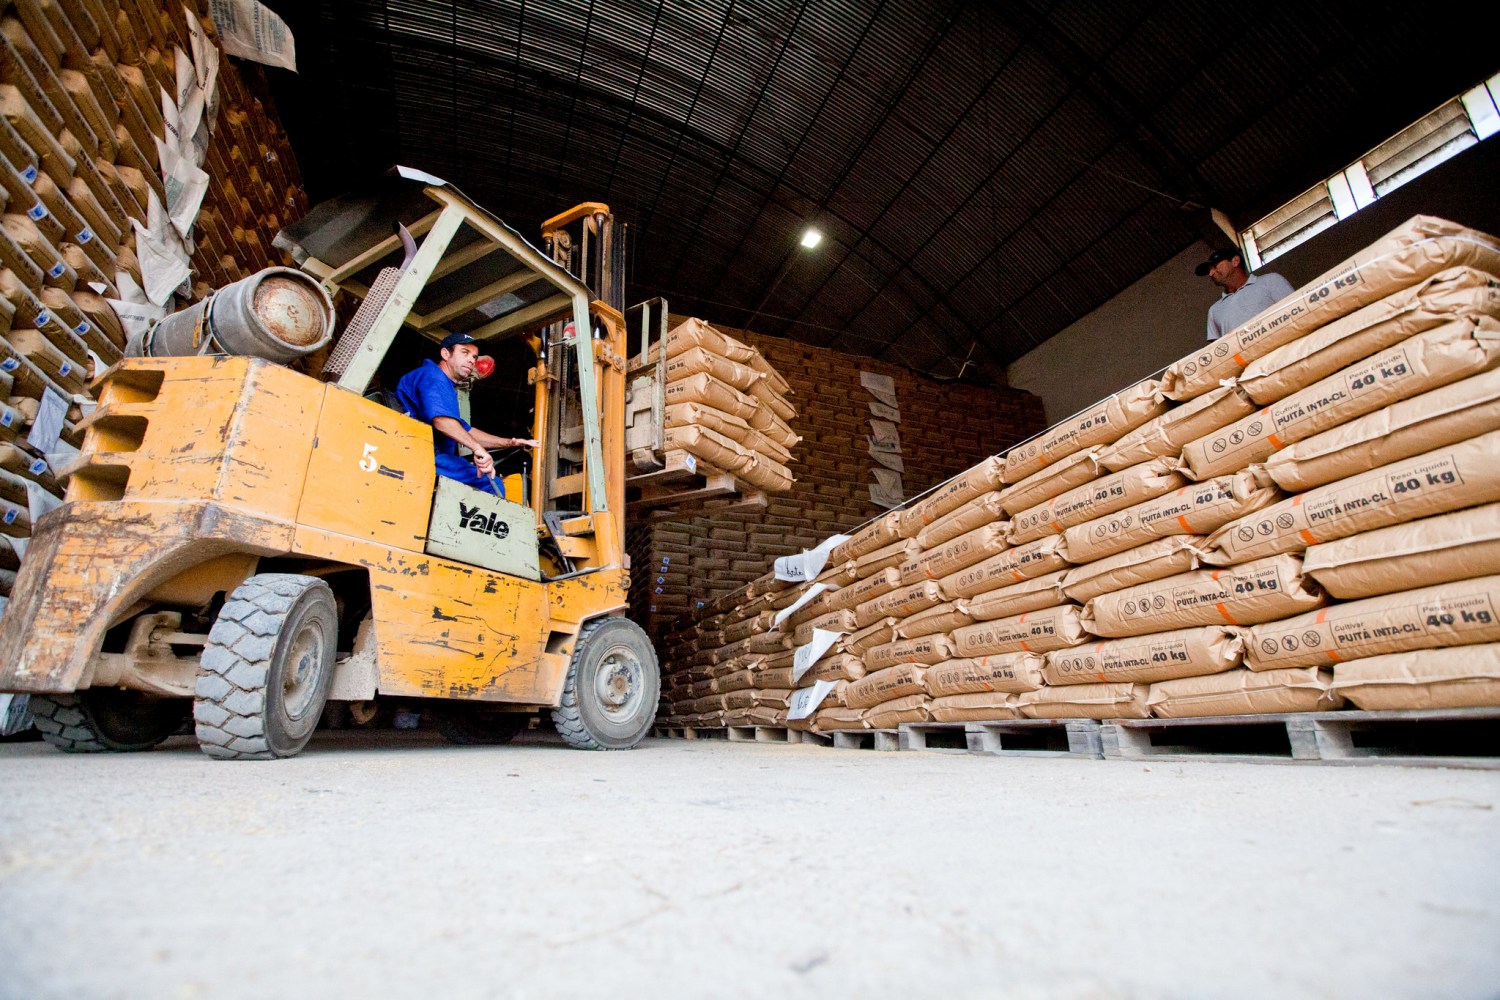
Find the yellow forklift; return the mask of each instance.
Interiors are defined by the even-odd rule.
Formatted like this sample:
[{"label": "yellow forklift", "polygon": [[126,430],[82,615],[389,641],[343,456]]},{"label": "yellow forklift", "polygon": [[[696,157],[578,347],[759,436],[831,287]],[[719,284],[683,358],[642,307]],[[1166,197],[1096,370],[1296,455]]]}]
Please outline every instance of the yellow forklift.
[{"label": "yellow forklift", "polygon": [[[72,752],[149,749],[182,728],[190,712],[202,751],[222,760],[288,757],[304,748],[330,700],[368,714],[376,699],[415,699],[457,743],[503,743],[546,709],[562,737],[575,748],[624,749],[639,743],[655,718],[659,689],[658,661],[645,632],[625,617],[629,564],[624,549],[625,324],[619,305],[623,257],[603,205],[584,205],[543,225],[543,251],[438,178],[400,167],[370,190],[318,206],[276,240],[301,266],[231,286],[152,329],[149,344],[99,377],[80,456],[67,470],[66,502],[39,520],[0,628],[0,691],[29,693],[37,727],[50,743]],[[429,349],[450,332],[527,344],[533,401],[529,471],[486,493],[435,475],[433,429],[365,394],[397,336]],[[360,302],[317,377],[267,359],[328,343],[339,291]]]}]

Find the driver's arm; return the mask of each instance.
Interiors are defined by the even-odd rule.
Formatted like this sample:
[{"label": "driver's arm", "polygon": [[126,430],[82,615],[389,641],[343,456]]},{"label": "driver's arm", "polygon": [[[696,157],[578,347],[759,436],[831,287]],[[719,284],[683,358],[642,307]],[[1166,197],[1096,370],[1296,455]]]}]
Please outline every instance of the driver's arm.
[{"label": "driver's arm", "polygon": [[519,446],[535,447],[538,443],[532,440],[504,438],[489,434],[476,428],[465,430],[461,422],[454,418],[445,416],[440,416],[433,419],[433,427],[459,444],[469,448],[473,452],[476,467],[481,475],[492,475],[494,471],[494,462],[487,449],[514,445]]}]

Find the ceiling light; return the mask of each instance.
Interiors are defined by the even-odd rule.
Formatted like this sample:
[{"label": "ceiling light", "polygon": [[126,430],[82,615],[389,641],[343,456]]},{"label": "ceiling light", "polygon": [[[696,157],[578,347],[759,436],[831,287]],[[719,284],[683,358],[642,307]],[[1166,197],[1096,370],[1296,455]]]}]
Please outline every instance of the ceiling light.
[{"label": "ceiling light", "polygon": [[810,227],[804,233],[801,238],[800,243],[803,248],[811,249],[817,246],[822,240],[822,233],[815,228]]}]

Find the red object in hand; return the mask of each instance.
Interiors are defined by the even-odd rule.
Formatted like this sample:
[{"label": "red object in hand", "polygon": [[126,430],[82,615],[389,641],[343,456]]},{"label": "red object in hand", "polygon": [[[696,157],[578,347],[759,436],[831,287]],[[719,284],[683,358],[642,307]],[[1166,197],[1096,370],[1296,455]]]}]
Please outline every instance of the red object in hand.
[{"label": "red object in hand", "polygon": [[475,366],[476,378],[483,379],[492,375],[495,369],[495,362],[492,356],[479,356],[476,360]]}]

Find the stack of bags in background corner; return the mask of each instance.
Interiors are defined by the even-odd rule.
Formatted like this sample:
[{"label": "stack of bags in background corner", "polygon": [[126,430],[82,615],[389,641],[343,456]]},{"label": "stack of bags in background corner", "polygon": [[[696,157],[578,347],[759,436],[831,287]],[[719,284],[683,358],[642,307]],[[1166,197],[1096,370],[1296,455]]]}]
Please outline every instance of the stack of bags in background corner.
[{"label": "stack of bags in background corner", "polygon": [[668,332],[663,343],[667,358],[665,381],[665,447],[669,450],[682,450],[713,467],[731,474],[763,490],[779,492],[790,488],[794,480],[789,468],[791,449],[801,440],[789,427],[797,412],[787,400],[791,387],[757,350],[719,331],[700,319],[689,319]]},{"label": "stack of bags in background corner", "polygon": [[[757,690],[757,670],[775,670],[760,688],[780,702],[790,673],[787,725],[811,729],[891,728],[903,722],[1035,718],[1177,717],[1327,710],[1349,701],[1369,709],[1500,704],[1500,348],[1500,246],[1489,236],[1419,216],[1205,350],[1061,423],[1003,457],[983,462],[916,501],[820,548],[815,577],[798,582],[770,575],[708,608],[705,622],[680,632],[664,661],[709,675],[723,663],[736,667],[725,689]],[[663,711],[684,718],[684,702],[670,701]]]}]

